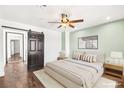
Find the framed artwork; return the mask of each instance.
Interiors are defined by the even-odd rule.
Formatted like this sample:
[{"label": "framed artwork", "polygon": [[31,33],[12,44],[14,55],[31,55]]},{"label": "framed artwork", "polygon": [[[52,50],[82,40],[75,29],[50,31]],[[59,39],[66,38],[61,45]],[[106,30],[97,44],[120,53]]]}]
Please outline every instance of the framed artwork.
[{"label": "framed artwork", "polygon": [[78,38],[78,48],[81,49],[98,49],[98,35],[95,35],[95,36],[81,37]]}]

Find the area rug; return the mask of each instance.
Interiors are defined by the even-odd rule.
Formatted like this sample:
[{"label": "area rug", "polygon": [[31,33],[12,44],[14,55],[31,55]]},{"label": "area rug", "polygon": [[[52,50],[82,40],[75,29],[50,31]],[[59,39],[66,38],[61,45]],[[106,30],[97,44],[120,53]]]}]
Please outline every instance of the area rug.
[{"label": "area rug", "polygon": [[[35,74],[35,75],[46,88],[64,88],[61,84],[54,79],[44,72],[44,70],[40,70],[32,72]],[[98,81],[94,87],[95,88],[115,88],[116,86],[116,81],[111,80],[104,77],[101,77]]]}]

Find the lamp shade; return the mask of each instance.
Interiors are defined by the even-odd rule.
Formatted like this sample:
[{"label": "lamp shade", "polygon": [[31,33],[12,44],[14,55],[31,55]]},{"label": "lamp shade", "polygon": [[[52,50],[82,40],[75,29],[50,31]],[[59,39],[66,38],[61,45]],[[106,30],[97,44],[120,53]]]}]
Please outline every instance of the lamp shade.
[{"label": "lamp shade", "polygon": [[111,52],[111,58],[115,58],[122,59],[123,57],[123,53],[121,52]]},{"label": "lamp shade", "polygon": [[59,52],[59,57],[65,57],[65,53],[66,52],[63,51]]}]

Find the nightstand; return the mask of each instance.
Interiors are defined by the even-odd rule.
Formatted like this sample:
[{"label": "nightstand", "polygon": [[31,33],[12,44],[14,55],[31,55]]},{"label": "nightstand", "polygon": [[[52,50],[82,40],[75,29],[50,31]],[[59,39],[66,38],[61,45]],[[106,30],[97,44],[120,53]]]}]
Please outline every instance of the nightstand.
[{"label": "nightstand", "polygon": [[119,81],[123,81],[123,66],[121,65],[119,65],[106,63],[104,65],[104,74],[116,79],[121,80]]},{"label": "nightstand", "polygon": [[69,58],[67,57],[57,57],[57,60],[63,60]]}]

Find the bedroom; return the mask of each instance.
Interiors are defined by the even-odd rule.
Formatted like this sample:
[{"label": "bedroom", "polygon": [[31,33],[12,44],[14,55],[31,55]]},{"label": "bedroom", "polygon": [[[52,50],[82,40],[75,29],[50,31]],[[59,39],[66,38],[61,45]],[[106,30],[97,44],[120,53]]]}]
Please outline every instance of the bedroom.
[{"label": "bedroom", "polygon": [[[16,5],[0,5],[0,40],[1,44],[0,49],[0,87],[8,87],[12,88],[12,87],[16,88],[17,87],[21,88],[34,87],[44,87],[48,88],[53,87],[60,87],[58,88],[67,87],[75,87],[73,88],[82,87],[89,88],[93,87],[98,88],[98,87],[105,88],[109,87],[113,88],[120,87],[124,87],[124,44],[123,40],[124,30],[124,15],[123,11],[124,7],[123,5],[117,6],[72,6],[61,6],[39,5],[22,5],[24,6]],[[23,62],[7,63],[8,59],[7,55],[11,48],[7,45],[8,37],[6,33],[11,33],[18,34],[23,34],[22,40],[23,42],[22,47],[23,57]],[[29,80],[32,84],[28,84]]]}]

